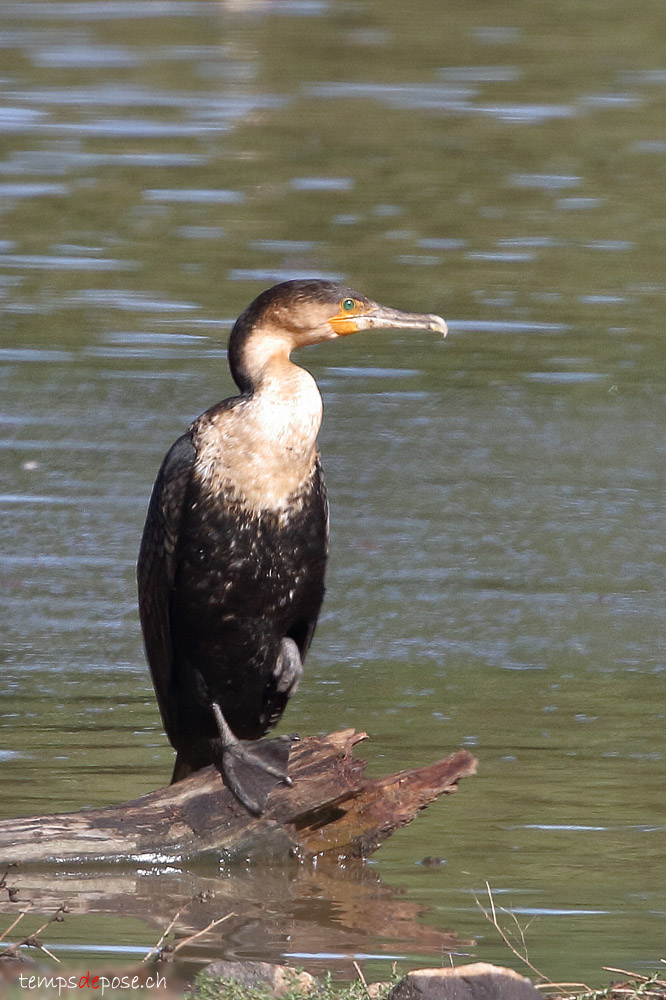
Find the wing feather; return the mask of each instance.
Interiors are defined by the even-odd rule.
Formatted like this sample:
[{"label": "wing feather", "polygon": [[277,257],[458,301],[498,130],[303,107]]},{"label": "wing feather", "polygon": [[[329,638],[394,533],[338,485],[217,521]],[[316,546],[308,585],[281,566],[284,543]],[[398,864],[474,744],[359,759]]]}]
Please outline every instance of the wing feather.
[{"label": "wing feather", "polygon": [[196,455],[195,449],[189,434],[185,434],[175,442],[167,454],[159,471],[150,500],[138,558],[137,571],[140,616],[146,653],[163,721],[168,734],[173,731],[174,722],[169,715],[169,694],[173,670],[173,656],[169,607],[169,596],[176,575],[179,537],[183,509]]},{"label": "wing feather", "polygon": [[[328,499],[321,460],[321,454],[317,452],[313,482],[313,490],[317,499],[317,503],[322,513],[325,531],[325,539],[323,557],[325,562],[328,556],[330,525],[330,515]],[[318,620],[319,608],[313,616],[298,633],[291,635],[297,643],[302,660],[304,660],[312,641]]]}]

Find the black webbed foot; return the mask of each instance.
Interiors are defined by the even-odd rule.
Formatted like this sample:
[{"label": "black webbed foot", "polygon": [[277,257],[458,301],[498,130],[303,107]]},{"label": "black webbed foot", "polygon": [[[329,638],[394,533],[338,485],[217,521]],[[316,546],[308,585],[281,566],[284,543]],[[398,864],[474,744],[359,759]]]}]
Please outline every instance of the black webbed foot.
[{"label": "black webbed foot", "polygon": [[215,756],[215,762],[227,786],[247,809],[256,815],[260,815],[265,811],[269,794],[274,787],[280,783],[291,785],[287,767],[292,739],[288,736],[248,741],[240,740],[232,733],[218,705],[214,702],[212,706],[221,737],[219,742],[220,750]]},{"label": "black webbed foot", "polygon": [[255,815],[260,815],[265,811],[269,795],[273,788],[280,783],[291,785],[291,780],[288,775],[288,764],[291,742],[287,735],[269,740],[265,739],[254,741],[240,741],[222,748],[221,769],[225,783],[245,807]]}]

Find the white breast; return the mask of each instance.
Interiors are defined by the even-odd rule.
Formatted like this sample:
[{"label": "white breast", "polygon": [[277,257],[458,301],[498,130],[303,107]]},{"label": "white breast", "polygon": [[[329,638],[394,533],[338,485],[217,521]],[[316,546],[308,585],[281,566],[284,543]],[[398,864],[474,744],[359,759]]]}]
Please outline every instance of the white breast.
[{"label": "white breast", "polygon": [[265,379],[260,390],[229,409],[203,416],[193,425],[196,454],[195,473],[203,490],[209,495],[223,495],[226,499],[238,501],[251,512],[285,510],[311,479],[317,455],[316,440],[322,417],[322,400],[315,381],[306,370],[290,364],[288,373],[282,370],[279,379]]}]

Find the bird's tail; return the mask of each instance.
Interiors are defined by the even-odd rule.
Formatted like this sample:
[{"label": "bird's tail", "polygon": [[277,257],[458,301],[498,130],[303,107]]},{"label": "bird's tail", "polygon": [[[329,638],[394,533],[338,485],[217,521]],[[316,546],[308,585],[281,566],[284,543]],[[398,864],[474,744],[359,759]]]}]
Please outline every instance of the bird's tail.
[{"label": "bird's tail", "polygon": [[172,785],[186,778],[196,770],[186,761],[180,753],[177,754],[171,781]]}]

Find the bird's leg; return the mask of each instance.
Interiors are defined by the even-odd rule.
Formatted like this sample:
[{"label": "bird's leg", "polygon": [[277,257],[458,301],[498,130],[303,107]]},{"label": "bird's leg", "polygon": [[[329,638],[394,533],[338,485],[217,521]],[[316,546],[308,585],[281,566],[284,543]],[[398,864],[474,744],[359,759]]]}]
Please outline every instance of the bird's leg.
[{"label": "bird's leg", "polygon": [[212,707],[219,730],[224,750],[232,752],[242,757],[248,764],[252,764],[260,768],[268,774],[277,777],[285,784],[292,785],[292,781],[283,769],[265,760],[252,749],[247,749],[270,744],[273,740],[242,741],[235,736],[226,722],[218,704],[213,702]]},{"label": "bird's leg", "polygon": [[220,733],[221,755],[217,756],[216,763],[227,786],[247,809],[258,816],[265,811],[270,791],[280,782],[290,786],[292,782],[288,774],[288,761],[292,738],[288,736],[250,741],[237,739],[226,721],[219,705],[214,701],[211,707]]},{"label": "bird's leg", "polygon": [[303,674],[303,666],[299,650],[295,641],[288,637],[284,637],[281,642],[280,651],[277,657],[274,672],[278,692],[286,695],[288,699],[295,693]]}]

